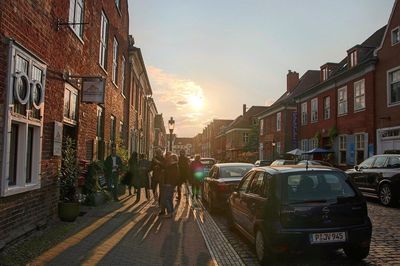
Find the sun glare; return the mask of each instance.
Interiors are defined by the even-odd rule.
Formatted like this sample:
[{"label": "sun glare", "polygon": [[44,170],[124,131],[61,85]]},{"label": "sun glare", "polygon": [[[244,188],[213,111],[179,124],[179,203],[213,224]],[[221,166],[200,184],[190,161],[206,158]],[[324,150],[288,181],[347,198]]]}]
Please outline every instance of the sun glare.
[{"label": "sun glare", "polygon": [[204,104],[203,99],[203,98],[197,95],[192,95],[188,97],[188,103],[193,109],[197,110],[202,108]]}]

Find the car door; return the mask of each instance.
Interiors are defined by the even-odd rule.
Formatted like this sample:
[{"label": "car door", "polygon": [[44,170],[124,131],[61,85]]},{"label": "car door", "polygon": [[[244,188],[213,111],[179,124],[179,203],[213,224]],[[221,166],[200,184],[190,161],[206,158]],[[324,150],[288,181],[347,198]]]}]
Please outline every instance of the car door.
[{"label": "car door", "polygon": [[256,171],[249,171],[243,178],[237,188],[232,194],[230,198],[230,203],[232,215],[232,217],[235,223],[242,228],[245,226],[245,219],[244,196],[248,189],[251,180],[255,172]]},{"label": "car door", "polygon": [[216,175],[215,174],[217,171],[218,166],[213,166],[208,174],[204,179],[203,186],[203,193],[204,199],[208,202],[209,200],[210,190],[213,182],[215,182]]},{"label": "car door", "polygon": [[367,176],[369,173],[374,161],[375,161],[375,157],[370,157],[364,161],[359,165],[357,170],[353,170],[355,171],[350,174],[352,180],[356,186],[362,190],[366,188],[367,186]]},{"label": "car door", "polygon": [[263,207],[265,200],[265,171],[257,171],[252,179],[252,180],[247,193],[243,196],[245,220],[243,228],[251,235],[255,234],[254,233],[254,224],[262,217],[262,213]]},{"label": "car door", "polygon": [[366,180],[366,187],[372,190],[377,190],[379,182],[383,179],[383,174],[387,165],[387,156],[380,156],[375,159],[372,168],[367,171]]}]

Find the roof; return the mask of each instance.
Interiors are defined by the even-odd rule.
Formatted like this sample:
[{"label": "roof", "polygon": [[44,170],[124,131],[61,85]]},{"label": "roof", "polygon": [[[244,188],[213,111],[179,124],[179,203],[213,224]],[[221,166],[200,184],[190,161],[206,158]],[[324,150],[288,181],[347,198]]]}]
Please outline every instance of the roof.
[{"label": "roof", "polygon": [[252,106],[244,115],[240,115],[227,126],[227,130],[241,128],[251,128],[252,124],[252,118],[257,116],[261,113],[268,109],[270,107],[264,106]]},{"label": "roof", "polygon": [[340,172],[342,173],[343,171],[339,169],[332,167],[325,166],[319,165],[309,165],[307,169],[304,165],[283,165],[281,166],[265,166],[257,167],[257,169],[261,169],[270,173],[275,174],[280,174],[291,173],[302,172],[319,171]]},{"label": "roof", "polygon": [[254,166],[253,164],[249,163],[217,163],[216,166],[220,167],[224,167],[239,166]]}]

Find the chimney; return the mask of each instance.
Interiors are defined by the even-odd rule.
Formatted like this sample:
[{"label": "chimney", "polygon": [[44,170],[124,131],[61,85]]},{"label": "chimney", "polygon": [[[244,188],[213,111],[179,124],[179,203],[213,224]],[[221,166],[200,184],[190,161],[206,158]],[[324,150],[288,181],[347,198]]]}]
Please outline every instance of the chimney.
[{"label": "chimney", "polygon": [[245,115],[246,111],[246,104],[243,104],[243,117]]},{"label": "chimney", "polygon": [[299,73],[298,73],[294,71],[289,70],[288,74],[287,75],[287,92],[292,92],[294,88],[298,85],[299,81]]}]

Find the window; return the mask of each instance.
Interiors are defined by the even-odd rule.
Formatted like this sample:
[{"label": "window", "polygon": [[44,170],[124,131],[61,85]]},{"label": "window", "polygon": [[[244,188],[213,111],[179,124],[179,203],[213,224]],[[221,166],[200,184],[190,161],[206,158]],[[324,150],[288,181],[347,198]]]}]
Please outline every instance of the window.
[{"label": "window", "polygon": [[400,168],[400,156],[398,157],[389,157],[387,167],[390,168]]},{"label": "window", "polygon": [[400,42],[400,27],[398,27],[394,29],[393,28],[391,37],[392,43],[392,45],[394,45]]},{"label": "window", "polygon": [[365,109],[366,105],[365,104],[365,81],[364,79],[354,83],[354,111]]},{"label": "window", "polygon": [[318,141],[318,139],[317,138],[313,138],[309,140],[309,148],[310,150],[318,147],[319,146]]},{"label": "window", "polygon": [[100,42],[99,63],[103,69],[106,69],[107,61],[108,40],[108,20],[106,16],[102,10],[101,19],[101,23]]},{"label": "window", "polygon": [[319,99],[315,98],[311,100],[311,120],[312,124],[313,122],[317,122],[318,120],[318,100]]},{"label": "window", "polygon": [[276,142],[276,153],[279,154],[281,153],[281,143],[280,142]]},{"label": "window", "polygon": [[373,163],[375,159],[375,157],[371,157],[362,162],[359,166],[360,169],[366,169],[371,168]]},{"label": "window", "polygon": [[118,69],[118,42],[115,37],[114,39],[113,46],[113,53],[112,70],[112,80],[115,85],[117,85]]},{"label": "window", "polygon": [[110,139],[111,143],[115,143],[116,133],[116,120],[115,116],[111,116],[110,129]]},{"label": "window", "polygon": [[346,155],[347,157],[346,150],[347,143],[346,140],[346,135],[342,135],[340,136],[339,137],[339,163],[342,164],[346,164]]},{"label": "window", "polygon": [[6,95],[4,104],[13,108],[3,116],[5,120],[3,132],[4,132],[4,151],[2,154],[2,168],[4,173],[1,177],[1,196],[8,196],[40,188],[41,184],[40,179],[40,171],[43,123],[44,102],[46,66],[33,55],[26,50],[12,43],[10,55],[11,61],[8,71],[10,73],[8,86],[5,90]]},{"label": "window", "polygon": [[277,131],[281,131],[281,112],[279,112],[278,114],[277,112],[276,119],[276,127]]},{"label": "window", "polygon": [[250,171],[252,172],[247,173],[243,178],[240,184],[239,185],[239,191],[242,192],[246,192],[250,182],[254,173],[254,171]]},{"label": "window", "polygon": [[104,158],[104,151],[105,147],[104,142],[104,110],[102,107],[98,106],[97,107],[97,142],[97,159],[99,160],[103,160]]},{"label": "window", "polygon": [[306,125],[307,123],[307,102],[305,102],[301,104],[301,123],[302,125]]},{"label": "window", "polygon": [[125,65],[126,61],[124,56],[122,56],[121,69],[121,91],[122,95],[126,96],[125,95]]},{"label": "window", "polygon": [[322,80],[324,81],[328,79],[328,75],[329,71],[328,73],[328,68],[326,67],[322,69]]},{"label": "window", "polygon": [[387,157],[383,156],[379,156],[375,158],[377,159],[374,161],[373,168],[384,168],[386,164]]},{"label": "window", "polygon": [[248,132],[244,132],[243,135],[243,141],[244,143],[248,143],[249,141],[249,136]]},{"label": "window", "polygon": [[124,134],[123,136],[124,131],[123,128],[124,124],[121,120],[120,122],[120,126],[119,131],[121,141],[122,140],[124,140]]},{"label": "window", "polygon": [[338,115],[343,115],[347,114],[347,87],[343,87],[339,89],[338,90]]},{"label": "window", "polygon": [[400,70],[398,67],[398,69],[388,72],[388,88],[389,92],[388,93],[388,97],[389,105],[398,104],[400,103]]},{"label": "window", "polygon": [[266,192],[265,188],[266,188],[265,183],[264,172],[256,172],[256,173],[251,184],[249,189],[249,193],[255,194],[261,196],[261,197],[265,197],[266,196]]},{"label": "window", "polygon": [[356,50],[352,52],[351,52],[349,56],[350,56],[350,67],[353,67],[357,65],[357,52]]},{"label": "window", "polygon": [[70,0],[69,19],[69,23],[73,23],[74,24],[70,24],[70,27],[81,40],[83,36],[83,29],[84,5],[83,0]]},{"label": "window", "polygon": [[70,85],[69,84],[65,84],[64,95],[64,121],[68,123],[76,125],[77,123],[77,117],[78,97],[78,91]]},{"label": "window", "polygon": [[309,150],[308,145],[308,140],[306,139],[302,139],[301,142],[301,148],[303,151],[307,151]]},{"label": "window", "polygon": [[260,127],[260,135],[263,135],[264,133],[264,121],[262,118],[260,121],[260,125],[259,123]]},{"label": "window", "polygon": [[121,0],[115,0],[115,4],[118,10],[119,12],[120,10],[120,8]]},{"label": "window", "polygon": [[365,140],[365,135],[363,134],[356,134],[355,137],[355,144],[356,150],[355,157],[356,163],[357,165],[362,162],[365,158],[366,157]]},{"label": "window", "polygon": [[325,120],[330,119],[330,97],[325,97],[324,100],[324,118]]}]

